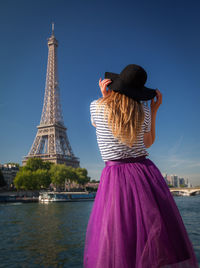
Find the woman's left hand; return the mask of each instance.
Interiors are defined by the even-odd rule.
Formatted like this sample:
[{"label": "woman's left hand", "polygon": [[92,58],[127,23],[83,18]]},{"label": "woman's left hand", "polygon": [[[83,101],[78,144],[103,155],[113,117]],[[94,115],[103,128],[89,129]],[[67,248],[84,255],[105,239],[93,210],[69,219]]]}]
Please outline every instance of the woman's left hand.
[{"label": "woman's left hand", "polygon": [[111,91],[110,89],[106,90],[107,86],[113,81],[109,79],[100,80],[102,79],[100,77],[99,82],[99,86],[102,93],[103,97],[108,97],[106,96],[110,95]]},{"label": "woman's left hand", "polygon": [[159,107],[162,103],[162,93],[157,89],[156,88],[156,93],[157,93],[156,97],[156,101],[154,101],[154,97],[151,101],[151,111],[155,113],[156,113]]}]

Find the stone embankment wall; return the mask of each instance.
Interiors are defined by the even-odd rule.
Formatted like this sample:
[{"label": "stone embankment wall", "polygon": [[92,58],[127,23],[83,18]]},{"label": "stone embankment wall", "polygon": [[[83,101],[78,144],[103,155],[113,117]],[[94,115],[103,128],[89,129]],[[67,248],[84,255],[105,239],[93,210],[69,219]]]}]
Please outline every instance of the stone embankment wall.
[{"label": "stone embankment wall", "polygon": [[5,192],[0,192],[0,196],[11,196],[13,195],[19,197],[38,197],[39,195],[39,191],[3,191]]}]

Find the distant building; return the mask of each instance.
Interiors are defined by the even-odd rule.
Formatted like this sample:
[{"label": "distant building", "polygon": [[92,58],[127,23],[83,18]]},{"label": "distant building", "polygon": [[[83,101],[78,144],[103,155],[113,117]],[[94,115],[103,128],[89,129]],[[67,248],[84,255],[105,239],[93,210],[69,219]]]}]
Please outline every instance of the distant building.
[{"label": "distant building", "polygon": [[179,178],[180,184],[181,185],[185,187],[186,186],[185,179],[183,178]]},{"label": "distant building", "polygon": [[176,175],[171,175],[171,180],[172,184],[174,187],[178,187],[178,176]]},{"label": "distant building", "polygon": [[167,175],[167,173],[162,173],[163,176],[165,180],[168,185],[172,185],[174,187],[192,187],[192,184],[190,183],[188,178],[186,179],[182,177],[180,178],[176,175]]},{"label": "distant building", "polygon": [[7,187],[8,189],[12,188],[13,182],[14,179],[16,175],[19,170],[18,166],[17,166],[13,164],[0,164],[0,169],[4,177],[5,182],[7,183]]},{"label": "distant building", "polygon": [[169,175],[167,175],[168,186],[169,185],[173,185],[172,182],[171,176]]}]

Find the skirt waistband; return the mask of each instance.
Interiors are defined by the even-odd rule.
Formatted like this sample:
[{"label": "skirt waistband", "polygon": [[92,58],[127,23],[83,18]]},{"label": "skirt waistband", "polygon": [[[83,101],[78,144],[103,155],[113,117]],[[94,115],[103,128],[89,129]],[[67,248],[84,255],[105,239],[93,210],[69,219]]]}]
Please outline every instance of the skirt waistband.
[{"label": "skirt waistband", "polygon": [[147,159],[146,156],[146,155],[143,156],[135,157],[120,159],[113,160],[107,161],[105,163],[106,166],[110,166],[117,165],[125,163],[130,163],[139,162],[143,160]]}]

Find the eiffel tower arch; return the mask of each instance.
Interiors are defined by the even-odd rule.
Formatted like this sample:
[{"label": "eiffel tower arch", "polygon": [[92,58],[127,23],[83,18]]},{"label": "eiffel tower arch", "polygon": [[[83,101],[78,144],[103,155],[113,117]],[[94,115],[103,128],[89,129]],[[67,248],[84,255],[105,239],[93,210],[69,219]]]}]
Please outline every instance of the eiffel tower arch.
[{"label": "eiffel tower arch", "polygon": [[59,91],[58,83],[57,68],[57,52],[58,42],[55,37],[54,32],[54,24],[52,24],[52,34],[48,41],[48,58],[46,78],[46,82],[44,100],[42,113],[41,117],[40,124],[37,128],[38,130],[35,139],[31,148],[28,154],[22,162],[24,166],[28,159],[38,157],[46,161],[49,161],[58,164],[65,164],[69,166],[75,167],[79,167],[79,158],[75,157],[71,147],[66,133],[67,129],[64,124],[61,107]]}]

